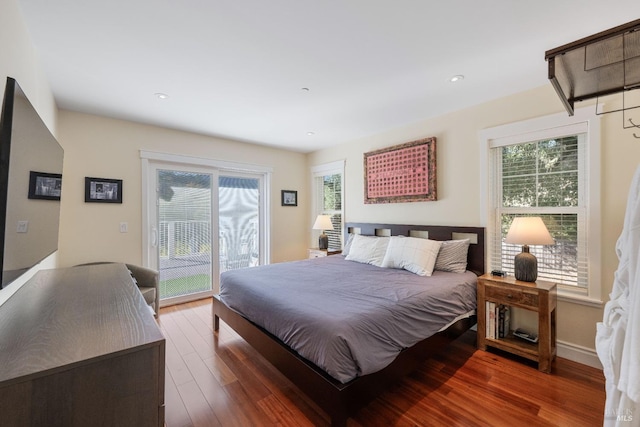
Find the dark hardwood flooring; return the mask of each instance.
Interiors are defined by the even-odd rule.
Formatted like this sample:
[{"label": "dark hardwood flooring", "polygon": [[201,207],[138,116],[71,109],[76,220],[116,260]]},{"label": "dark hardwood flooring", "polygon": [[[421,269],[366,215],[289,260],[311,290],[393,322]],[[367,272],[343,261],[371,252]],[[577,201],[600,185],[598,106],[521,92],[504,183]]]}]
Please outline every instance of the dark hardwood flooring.
[{"label": "dark hardwood flooring", "polygon": [[[557,357],[550,375],[539,372],[533,364],[511,355],[480,351],[475,348],[475,333],[470,330],[438,355],[426,361],[423,366],[365,407],[347,421],[350,427],[367,426],[602,426],[605,396],[602,371]],[[166,386],[165,395],[167,427],[206,426],[329,426],[327,416],[310,401],[222,321],[219,333],[213,334],[210,299],[160,309],[159,323],[166,338]]]}]

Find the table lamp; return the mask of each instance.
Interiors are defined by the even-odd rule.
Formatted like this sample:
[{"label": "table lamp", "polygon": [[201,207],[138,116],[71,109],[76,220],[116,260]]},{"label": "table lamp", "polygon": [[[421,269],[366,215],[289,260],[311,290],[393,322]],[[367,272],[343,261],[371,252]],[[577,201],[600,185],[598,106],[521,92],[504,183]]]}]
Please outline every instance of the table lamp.
[{"label": "table lamp", "polygon": [[540,217],[515,217],[510,228],[505,240],[505,243],[522,245],[522,252],[515,257],[514,268],[514,275],[517,280],[529,282],[535,282],[537,278],[537,260],[535,256],[529,252],[529,245],[549,245],[555,243]]},{"label": "table lamp", "polygon": [[332,230],[334,229],[333,225],[331,221],[331,215],[318,215],[313,226],[313,230],[321,230],[322,234],[319,237],[319,249],[328,249],[328,236],[324,232],[324,230]]}]

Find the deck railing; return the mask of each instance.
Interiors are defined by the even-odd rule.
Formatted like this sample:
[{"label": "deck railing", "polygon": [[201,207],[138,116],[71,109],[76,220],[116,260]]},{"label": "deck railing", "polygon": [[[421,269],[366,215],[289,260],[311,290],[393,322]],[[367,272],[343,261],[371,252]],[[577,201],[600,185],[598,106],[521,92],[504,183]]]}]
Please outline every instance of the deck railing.
[{"label": "deck railing", "polygon": [[[160,272],[161,282],[161,298],[165,298],[197,292],[205,291],[211,289],[211,246],[210,242],[211,232],[211,224],[206,221],[160,221],[159,226]],[[234,234],[229,230],[219,230],[219,259],[220,273],[229,270],[259,265],[258,247],[252,232],[244,235],[238,233]]]}]

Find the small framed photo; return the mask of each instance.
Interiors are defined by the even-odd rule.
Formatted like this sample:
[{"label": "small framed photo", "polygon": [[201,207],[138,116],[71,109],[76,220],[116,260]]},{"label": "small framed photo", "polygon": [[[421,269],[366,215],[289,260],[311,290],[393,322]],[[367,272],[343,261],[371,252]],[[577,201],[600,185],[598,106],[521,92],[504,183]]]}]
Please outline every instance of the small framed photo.
[{"label": "small framed photo", "polygon": [[112,203],[122,203],[123,181],[118,179],[113,179],[89,177],[85,177],[85,202]]},{"label": "small framed photo", "polygon": [[281,190],[281,205],[284,206],[297,206],[297,191],[291,190]]},{"label": "small framed photo", "polygon": [[40,172],[30,171],[28,198],[31,199],[54,200],[60,201],[61,195],[62,174],[57,174]]}]

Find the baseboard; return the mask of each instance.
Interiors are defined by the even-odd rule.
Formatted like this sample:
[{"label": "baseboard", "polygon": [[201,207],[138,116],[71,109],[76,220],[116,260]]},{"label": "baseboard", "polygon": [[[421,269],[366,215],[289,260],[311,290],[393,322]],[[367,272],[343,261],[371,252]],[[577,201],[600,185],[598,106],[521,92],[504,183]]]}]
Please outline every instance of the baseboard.
[{"label": "baseboard", "polygon": [[557,356],[593,367],[599,369],[603,369],[602,365],[594,348],[593,349],[562,341],[557,341]]},{"label": "baseboard", "polygon": [[[602,370],[603,368],[595,350],[590,348],[585,347],[563,341],[556,340],[557,356],[598,369]],[[477,330],[477,324],[471,327],[472,330]]]}]

